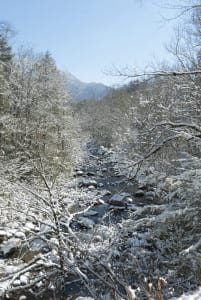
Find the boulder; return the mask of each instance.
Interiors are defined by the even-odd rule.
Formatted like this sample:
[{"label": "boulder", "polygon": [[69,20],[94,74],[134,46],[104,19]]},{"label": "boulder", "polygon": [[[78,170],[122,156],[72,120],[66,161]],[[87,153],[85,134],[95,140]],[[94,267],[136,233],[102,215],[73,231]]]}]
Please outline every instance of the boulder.
[{"label": "boulder", "polygon": [[1,229],[0,232],[0,243],[6,239],[7,239],[7,232],[6,231]]},{"label": "boulder", "polygon": [[76,176],[83,176],[84,174],[84,172],[80,170],[79,169],[76,173]]},{"label": "boulder", "polygon": [[50,237],[49,243],[49,247],[52,249],[57,249],[59,246],[59,242],[57,238],[53,237],[51,239]]},{"label": "boulder", "polygon": [[49,248],[47,242],[40,238],[36,238],[31,242],[30,247],[31,251],[40,253],[41,252],[47,252],[46,250],[50,249]]},{"label": "boulder", "polygon": [[107,196],[111,195],[111,192],[108,190],[105,190],[101,191],[101,193],[102,196]]},{"label": "boulder", "polygon": [[41,232],[46,233],[51,232],[52,231],[52,227],[50,225],[46,224],[41,224],[40,229]]},{"label": "boulder", "polygon": [[50,251],[50,248],[53,248],[53,244],[51,239],[51,241],[49,244],[49,246],[44,240],[39,238],[36,238],[30,242],[30,244],[29,248],[27,247],[23,247],[22,250],[22,258],[25,263],[27,263],[31,261],[34,257],[40,253],[46,253]]},{"label": "boulder", "polygon": [[16,287],[21,285],[21,283],[19,279],[16,279],[13,283],[13,287]]},{"label": "boulder", "polygon": [[102,242],[103,241],[101,236],[100,235],[96,235],[95,237],[94,235],[93,242],[95,243]]},{"label": "boulder", "polygon": [[84,179],[80,181],[78,185],[80,188],[83,187],[91,187],[89,186],[97,187],[98,185],[96,180],[86,179]]},{"label": "boulder", "polygon": [[4,243],[1,247],[1,251],[3,255],[4,258],[8,258],[12,256],[15,257],[17,257],[19,253],[19,248],[20,250],[21,244],[22,244],[21,239],[17,238],[12,238],[10,239]]},{"label": "boulder", "polygon": [[153,199],[156,195],[157,194],[153,191],[147,191],[145,194],[145,196],[151,198],[152,197]]},{"label": "boulder", "polygon": [[105,155],[107,152],[104,146],[100,146],[100,147],[97,152],[98,155]]},{"label": "boulder", "polygon": [[25,239],[26,237],[25,233],[20,231],[17,231],[15,234],[15,236],[16,238]]},{"label": "boulder", "polygon": [[8,231],[10,235],[11,236],[15,236],[15,234],[16,234],[18,230],[15,228],[13,229],[9,229],[9,231]]},{"label": "boulder", "polygon": [[86,174],[88,176],[93,176],[91,177],[96,176],[96,173],[92,171],[87,171]]},{"label": "boulder", "polygon": [[132,203],[133,201],[134,200],[130,197],[127,197],[126,201],[127,199],[127,203]]},{"label": "boulder", "polygon": [[21,295],[19,299],[20,300],[26,300],[28,298],[24,295]]},{"label": "boulder", "polygon": [[21,295],[19,298],[19,300],[26,300],[28,298],[24,295]]},{"label": "boulder", "polygon": [[94,222],[94,221],[88,218],[84,217],[79,217],[78,222],[81,226],[87,228],[87,229],[91,229],[93,228],[95,223]]},{"label": "boulder", "polygon": [[20,284],[23,285],[27,285],[28,283],[28,277],[25,275],[21,275],[20,278]]},{"label": "boulder", "polygon": [[132,211],[136,211],[138,209],[138,205],[137,207],[136,205],[131,203],[132,204],[128,204],[127,209],[131,210]]},{"label": "boulder", "polygon": [[105,204],[105,201],[102,199],[98,199],[97,202],[99,204]]},{"label": "boulder", "polygon": [[89,190],[94,190],[95,188],[95,186],[93,185],[91,185],[89,186],[88,187]]},{"label": "boulder", "polygon": [[121,255],[119,251],[117,249],[113,250],[112,255],[112,256],[117,259],[120,258],[120,254]]},{"label": "boulder", "polygon": [[24,227],[24,231],[27,232],[34,231],[36,226],[31,222],[26,222]]},{"label": "boulder", "polygon": [[83,213],[85,214],[82,214],[86,217],[94,216],[98,214],[98,212],[96,210],[90,209],[87,211]]},{"label": "boulder", "polygon": [[144,190],[140,189],[136,191],[134,195],[136,196],[134,197],[143,197],[145,194]]},{"label": "boulder", "polygon": [[109,203],[111,205],[117,206],[121,206],[121,207],[126,205],[126,201],[125,200],[127,196],[127,194],[123,193],[121,194],[115,194],[110,198]]}]

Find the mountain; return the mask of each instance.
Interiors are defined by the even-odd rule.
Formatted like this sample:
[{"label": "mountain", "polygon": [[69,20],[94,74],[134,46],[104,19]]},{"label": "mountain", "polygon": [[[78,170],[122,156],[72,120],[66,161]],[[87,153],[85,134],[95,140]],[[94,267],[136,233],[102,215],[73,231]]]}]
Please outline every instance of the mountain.
[{"label": "mountain", "polygon": [[97,83],[93,82],[89,83],[85,83],[76,78],[75,76],[68,72],[67,74],[66,72],[68,82],[67,87],[70,94],[70,95],[74,101],[80,101],[92,99],[93,100],[100,100],[110,93],[113,89],[101,83]]}]

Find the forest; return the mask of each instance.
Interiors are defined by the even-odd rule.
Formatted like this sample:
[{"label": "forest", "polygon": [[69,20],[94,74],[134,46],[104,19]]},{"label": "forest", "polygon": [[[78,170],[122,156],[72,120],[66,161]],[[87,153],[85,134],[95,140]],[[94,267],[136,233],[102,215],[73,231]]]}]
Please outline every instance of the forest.
[{"label": "forest", "polygon": [[23,46],[14,51],[12,41],[16,34],[11,25],[4,21],[0,21],[0,299],[27,300],[47,299],[74,300],[180,300],[201,299],[201,114],[201,3],[197,0],[194,5],[181,5],[177,18],[183,17],[183,23],[175,32],[175,36],[167,50],[175,58],[171,66],[164,63],[145,71],[139,72],[123,70],[114,70],[115,76],[127,79],[124,85],[111,91],[101,101],[88,100],[74,102],[67,88],[68,77],[58,67],[50,51],[39,53]]}]

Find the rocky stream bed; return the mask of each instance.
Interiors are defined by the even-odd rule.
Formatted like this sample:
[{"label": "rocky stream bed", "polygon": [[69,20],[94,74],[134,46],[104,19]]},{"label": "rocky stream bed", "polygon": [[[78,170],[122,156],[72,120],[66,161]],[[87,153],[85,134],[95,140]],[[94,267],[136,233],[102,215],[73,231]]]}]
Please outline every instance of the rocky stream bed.
[{"label": "rocky stream bed", "polygon": [[[188,268],[184,270],[182,264],[178,268],[179,258],[183,250],[178,244],[174,226],[169,223],[170,237],[166,234],[164,229],[172,213],[181,214],[186,205],[182,206],[176,192],[178,180],[168,180],[164,175],[158,174],[163,185],[158,187],[145,177],[140,181],[131,180],[124,174],[119,171],[117,162],[113,151],[103,148],[91,147],[88,159],[82,165],[78,166],[71,181],[69,190],[65,190],[76,200],[70,208],[70,213],[75,214],[70,223],[70,227],[85,250],[83,255],[78,249],[75,255],[80,270],[90,279],[88,284],[84,283],[82,277],[71,269],[65,279],[66,299],[98,299],[155,299],[159,300],[168,299],[197,288],[200,282],[198,277],[193,275],[186,285]],[[58,258],[57,251],[58,241],[50,232],[50,227],[45,222],[40,226],[35,222],[25,220],[23,225],[16,220],[6,224],[2,222],[0,230],[0,293],[3,298],[15,300],[59,299],[59,292],[50,284],[43,287],[44,274],[41,268],[41,279],[36,279],[35,288],[27,286],[35,279],[27,267],[26,272],[18,272],[19,266],[26,269],[27,265],[35,259],[40,263],[39,255],[43,256],[52,263],[57,263]],[[92,269],[86,267],[86,263],[95,265]],[[119,293],[109,287],[112,283]],[[11,286],[13,293],[5,293]],[[26,291],[20,288],[26,286]],[[108,284],[104,285],[104,279]],[[4,280],[5,276],[8,280]]]}]

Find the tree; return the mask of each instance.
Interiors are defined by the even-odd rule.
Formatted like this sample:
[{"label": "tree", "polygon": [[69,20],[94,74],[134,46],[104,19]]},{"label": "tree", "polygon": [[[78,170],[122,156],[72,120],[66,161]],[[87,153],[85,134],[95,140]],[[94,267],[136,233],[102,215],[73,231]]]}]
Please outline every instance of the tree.
[{"label": "tree", "polygon": [[13,59],[10,72],[8,86],[8,90],[9,116],[5,120],[4,125],[4,132],[5,142],[0,145],[6,149],[9,144],[16,149],[12,151],[12,155],[27,156],[27,161],[31,157],[39,158],[47,161],[43,163],[47,168],[47,173],[49,167],[52,168],[55,166],[55,171],[62,166],[70,171],[72,165],[72,161],[76,159],[73,150],[76,146],[79,154],[79,146],[75,138],[76,134],[75,130],[73,126],[72,113],[67,90],[66,78],[63,73],[58,70],[54,61],[50,53],[40,54],[35,54],[31,49],[20,49],[18,53]]},{"label": "tree", "polygon": [[10,71],[10,64],[13,56],[11,47],[9,43],[11,36],[13,36],[13,31],[10,26],[10,25],[4,22],[0,22],[0,108],[1,114],[7,106],[6,89],[6,87]]}]

